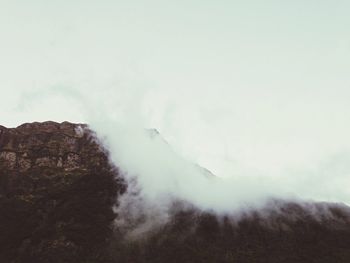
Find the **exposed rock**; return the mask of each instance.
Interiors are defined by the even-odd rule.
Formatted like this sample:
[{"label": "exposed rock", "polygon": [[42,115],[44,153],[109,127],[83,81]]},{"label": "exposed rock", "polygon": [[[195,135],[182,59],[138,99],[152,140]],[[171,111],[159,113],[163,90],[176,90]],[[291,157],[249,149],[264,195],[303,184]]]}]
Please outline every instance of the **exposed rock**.
[{"label": "exposed rock", "polygon": [[124,187],[122,183],[116,179],[118,172],[115,168],[110,166],[106,154],[96,142],[93,132],[89,130],[87,126],[82,124],[45,122],[43,123],[27,123],[11,129],[0,126],[0,262],[7,263],[88,262],[108,262],[111,258],[108,246],[113,233],[113,228],[112,224],[115,217],[112,207],[119,193],[123,191]]},{"label": "exposed rock", "polygon": [[[99,147],[91,140],[92,132],[83,124],[73,124],[66,122],[60,123],[50,122],[40,123],[29,123],[21,125],[14,129],[8,129],[2,126],[0,128],[1,133],[0,142],[0,167],[2,165],[12,169],[18,168],[23,171],[31,168],[40,167],[58,167],[68,169],[73,169],[91,166],[91,160],[94,159],[94,164],[102,164],[101,159],[106,159],[106,155],[100,154],[97,161],[95,152],[99,152]],[[95,144],[90,150],[90,156],[87,156],[86,149],[86,140],[90,140],[91,145]],[[83,153],[83,157],[79,156]]]},{"label": "exposed rock", "polygon": [[78,154],[74,153],[69,153],[66,158],[66,161],[64,165],[62,166],[65,167],[67,169],[74,169],[79,167],[80,165],[80,156]]},{"label": "exposed rock", "polygon": [[17,162],[18,164],[18,168],[20,172],[22,172],[26,171],[32,167],[31,159],[27,158],[27,154],[25,153],[20,157],[19,158]]},{"label": "exposed rock", "polygon": [[16,152],[6,151],[1,151],[0,154],[0,162],[1,162],[9,169],[14,169],[16,165],[17,155],[16,157]]}]

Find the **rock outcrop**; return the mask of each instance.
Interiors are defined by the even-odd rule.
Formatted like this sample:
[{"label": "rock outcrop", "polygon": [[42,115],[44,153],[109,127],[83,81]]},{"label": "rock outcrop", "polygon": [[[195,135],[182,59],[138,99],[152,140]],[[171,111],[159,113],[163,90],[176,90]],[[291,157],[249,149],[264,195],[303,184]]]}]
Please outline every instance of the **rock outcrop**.
[{"label": "rock outcrop", "polygon": [[0,164],[2,167],[20,172],[24,172],[30,169],[41,167],[49,167],[62,168],[66,171],[73,170],[77,168],[87,169],[89,167],[104,164],[103,160],[106,158],[103,154],[99,154],[99,149],[97,145],[92,143],[88,144],[88,140],[93,141],[92,132],[88,130],[86,125],[80,124],[73,124],[66,122],[60,124],[53,122],[46,122],[42,123],[30,123],[24,124],[14,129],[10,129],[0,126]]},{"label": "rock outcrop", "polygon": [[112,224],[115,217],[112,208],[119,193],[123,190],[123,184],[117,179],[118,171],[109,164],[106,152],[102,149],[96,141],[93,132],[88,129],[86,125],[67,123],[43,122],[45,123],[29,123],[10,129],[0,126],[0,262],[107,262],[112,259],[109,254],[108,247],[113,234],[113,228]]}]

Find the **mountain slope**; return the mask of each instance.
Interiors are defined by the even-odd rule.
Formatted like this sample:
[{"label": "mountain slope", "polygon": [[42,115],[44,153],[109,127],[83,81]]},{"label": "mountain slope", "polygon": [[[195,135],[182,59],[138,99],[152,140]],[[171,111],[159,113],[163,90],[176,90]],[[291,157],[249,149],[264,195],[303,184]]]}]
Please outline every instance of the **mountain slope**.
[{"label": "mountain slope", "polygon": [[112,225],[115,215],[111,208],[118,194],[123,188],[122,184],[114,178],[118,172],[109,165],[106,155],[94,140],[93,135],[85,126],[66,123],[59,124],[52,122],[25,124],[13,129],[0,128],[0,254],[1,262],[86,262],[94,258],[93,262],[107,262],[110,258],[109,253],[106,248],[113,233]]},{"label": "mountain slope", "polygon": [[113,222],[118,218],[112,207],[118,205],[118,198],[125,192],[126,186],[117,169],[108,163],[108,152],[101,148],[95,139],[94,133],[85,125],[68,123],[45,122],[25,124],[11,130],[0,125],[0,262],[9,263],[104,262],[157,262],[161,263],[170,262],[291,262],[350,262],[350,209],[346,205],[319,203],[287,203],[280,200],[273,200],[258,211],[248,211],[240,217],[218,216],[209,211],[205,212],[179,202],[174,204],[173,213],[169,222],[136,240],[128,240]]}]

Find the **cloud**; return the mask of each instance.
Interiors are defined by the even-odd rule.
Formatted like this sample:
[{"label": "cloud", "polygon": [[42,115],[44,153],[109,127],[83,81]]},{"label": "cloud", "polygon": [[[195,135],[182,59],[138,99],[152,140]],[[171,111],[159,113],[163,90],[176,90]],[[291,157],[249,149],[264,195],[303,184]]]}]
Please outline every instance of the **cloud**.
[{"label": "cloud", "polygon": [[[191,202],[203,208],[221,211],[237,209],[244,204],[260,205],[267,197],[302,198],[318,200],[349,202],[348,181],[349,168],[348,163],[350,125],[348,121],[349,113],[349,45],[347,2],[336,6],[306,4],[294,2],[287,6],[256,1],[252,4],[227,2],[218,3],[190,1],[167,5],[158,1],[104,2],[100,4],[62,1],[54,6],[38,1],[29,5],[13,1],[0,10],[0,28],[3,33],[0,54],[2,58],[0,84],[1,97],[0,120],[3,125],[15,126],[23,122],[46,120],[88,122],[105,141],[112,154],[111,160],[124,171],[127,178],[138,181],[135,191],[153,207],[154,203],[166,204],[175,197]],[[220,179],[206,178],[192,163],[200,164],[218,175]],[[158,138],[150,139],[144,128],[156,128],[168,143]]]}]

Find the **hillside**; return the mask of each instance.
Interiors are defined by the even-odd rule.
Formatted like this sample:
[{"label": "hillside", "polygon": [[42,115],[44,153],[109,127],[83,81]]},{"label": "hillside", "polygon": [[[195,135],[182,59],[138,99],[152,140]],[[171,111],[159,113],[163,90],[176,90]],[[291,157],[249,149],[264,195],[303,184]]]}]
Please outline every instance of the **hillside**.
[{"label": "hillside", "polygon": [[251,211],[238,218],[223,216],[218,217],[209,211],[203,212],[194,207],[182,209],[181,203],[175,206],[170,222],[137,240],[128,240],[114,223],[118,216],[112,206],[118,206],[118,198],[125,192],[126,186],[117,169],[108,162],[108,152],[99,146],[92,131],[84,124],[46,122],[24,124],[16,128],[6,128],[0,125],[0,262],[9,263],[63,263],[148,262],[152,263],[179,262],[264,262],[268,263],[299,262],[330,262],[350,262],[350,208],[342,204],[304,203],[300,204],[273,200],[259,211]]}]

